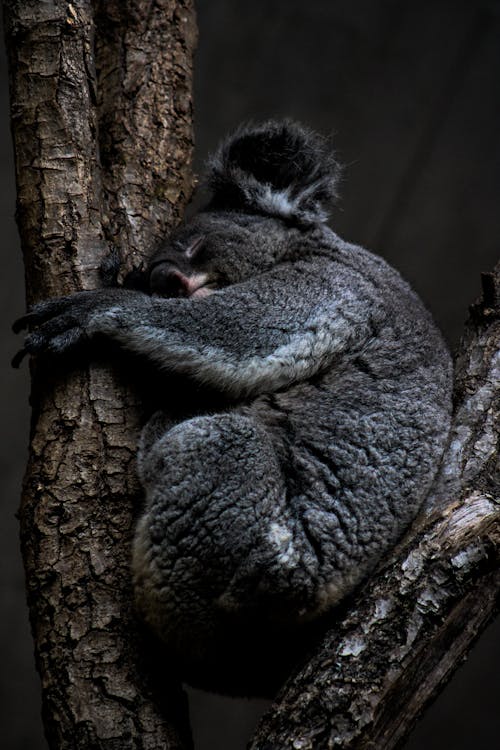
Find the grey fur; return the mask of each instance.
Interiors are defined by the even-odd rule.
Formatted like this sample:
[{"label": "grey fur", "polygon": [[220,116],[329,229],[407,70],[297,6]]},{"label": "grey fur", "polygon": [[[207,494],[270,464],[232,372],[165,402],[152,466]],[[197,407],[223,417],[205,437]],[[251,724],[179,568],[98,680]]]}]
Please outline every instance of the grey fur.
[{"label": "grey fur", "polygon": [[[264,203],[229,201],[220,204],[229,187],[221,178],[220,156],[215,159],[214,203],[177,231],[151,263],[160,285],[173,273],[187,291],[189,278],[204,280],[206,296],[163,298],[132,290],[106,288],[40,304],[19,323],[37,327],[26,339],[24,350],[61,352],[86,337],[105,336],[149,361],[162,372],[179,374],[196,389],[218,394],[219,407],[215,414],[201,396],[195,415],[187,412],[174,422],[160,411],[145,425],[137,464],[147,500],[135,536],[133,555],[134,586],[139,609],[178,661],[184,677],[197,684],[236,693],[272,692],[316,621],[342,600],[368,574],[414,518],[436,472],[450,423],[451,361],[441,336],[421,301],[399,274],[380,258],[342,240],[323,224],[322,202],[331,195],[318,189],[311,204],[311,187],[319,173],[326,182],[324,154],[316,136],[292,123],[279,125],[296,147],[299,142],[322,163],[307,172],[302,196],[298,173],[281,169],[278,189],[296,197],[297,224],[276,215],[272,199],[267,215]],[[273,123],[255,128],[257,135],[279,126]],[[259,192],[270,196],[274,188],[271,180]],[[242,177],[245,171],[233,165],[231,173]],[[248,196],[252,191],[246,185],[240,194]],[[241,137],[241,130],[223,149]]]},{"label": "grey fur", "polygon": [[328,217],[327,205],[337,196],[337,185],[340,175],[340,167],[326,138],[286,119],[285,121],[268,121],[261,124],[241,125],[235,133],[222,141],[214,155],[209,160],[208,183],[213,191],[212,206],[257,211],[308,225],[326,221]]}]

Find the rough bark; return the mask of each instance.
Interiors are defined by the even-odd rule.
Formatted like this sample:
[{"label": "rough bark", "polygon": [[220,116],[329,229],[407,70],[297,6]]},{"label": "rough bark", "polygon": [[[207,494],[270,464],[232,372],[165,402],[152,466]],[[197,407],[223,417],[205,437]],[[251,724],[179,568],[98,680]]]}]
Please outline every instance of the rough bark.
[{"label": "rough bark", "polygon": [[393,554],[350,602],[342,617],[332,618],[327,635],[309,661],[290,679],[263,720],[249,746],[250,750],[321,750],[329,748],[356,750],[371,748],[391,750],[403,742],[422,710],[445,684],[484,627],[497,612],[500,601],[500,511],[498,449],[500,430],[500,264],[494,273],[483,275],[483,300],[471,308],[471,316],[456,360],[455,409],[451,438],[433,494],[426,509]]},{"label": "rough bark", "polygon": [[96,0],[96,63],[98,78],[97,91],[102,172],[105,205],[103,216],[106,237],[121,248],[127,266],[138,265],[150,254],[151,248],[179,219],[192,191],[192,177],[189,156],[192,145],[192,53],[196,40],[192,0],[157,0],[153,3],[142,0]]},{"label": "rough bark", "polygon": [[[190,193],[191,123],[191,72],[195,27],[192,0],[172,0],[105,3],[96,15],[90,0],[4,0],[11,87],[12,122],[18,192],[18,220],[25,262],[28,302],[97,286],[99,264],[113,242],[130,266],[151,249],[163,232],[176,221]],[[45,728],[51,748],[186,748],[191,746],[184,694],[165,672],[163,697],[156,695],[139,656],[141,650],[132,608],[128,554],[134,512],[140,499],[134,468],[139,415],[135,396],[129,387],[103,365],[69,372],[38,365],[33,372],[31,447],[20,512],[21,533],[31,620],[42,687]],[[96,71],[94,48],[96,35],[99,66]]]}]

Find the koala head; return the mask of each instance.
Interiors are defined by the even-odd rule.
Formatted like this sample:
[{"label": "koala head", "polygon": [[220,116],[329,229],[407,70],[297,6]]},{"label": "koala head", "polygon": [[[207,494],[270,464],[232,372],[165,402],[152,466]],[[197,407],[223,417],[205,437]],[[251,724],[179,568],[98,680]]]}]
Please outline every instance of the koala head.
[{"label": "koala head", "polygon": [[189,296],[205,296],[215,290],[247,279],[272,267],[285,254],[287,230],[283,223],[275,218],[235,212],[214,211],[201,213],[171,235],[168,241],[151,260],[149,268],[150,292],[166,297]]},{"label": "koala head", "polygon": [[149,284],[151,293],[169,297],[201,297],[227,285],[238,283],[265,271],[293,255],[297,246],[291,237],[306,232],[326,221],[328,205],[336,195],[339,167],[326,139],[296,123],[288,120],[243,126],[223,141],[209,161],[206,182],[212,193],[210,201],[204,210],[176,230],[151,260],[149,268]]}]

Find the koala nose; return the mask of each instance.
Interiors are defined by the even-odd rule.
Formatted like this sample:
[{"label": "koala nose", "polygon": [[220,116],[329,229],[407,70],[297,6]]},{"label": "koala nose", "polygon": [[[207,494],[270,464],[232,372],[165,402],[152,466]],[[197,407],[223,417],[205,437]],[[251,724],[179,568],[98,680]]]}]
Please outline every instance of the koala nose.
[{"label": "koala nose", "polygon": [[151,293],[160,295],[164,297],[183,297],[188,295],[189,283],[188,278],[181,273],[178,269],[166,263],[160,263],[152,269],[150,276],[150,287]]}]

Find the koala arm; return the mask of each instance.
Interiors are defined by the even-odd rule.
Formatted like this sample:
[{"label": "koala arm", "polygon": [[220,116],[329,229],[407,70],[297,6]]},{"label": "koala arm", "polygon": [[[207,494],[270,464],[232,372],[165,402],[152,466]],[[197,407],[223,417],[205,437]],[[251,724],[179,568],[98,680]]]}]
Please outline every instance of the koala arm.
[{"label": "koala arm", "polygon": [[225,288],[206,297],[188,299],[151,297],[141,292],[119,289],[85,292],[40,304],[17,323],[17,330],[29,324],[34,330],[26,339],[22,353],[62,352],[73,347],[82,340],[96,335],[109,337],[127,350],[146,357],[160,369],[187,375],[201,383],[207,384],[235,397],[273,391],[312,376],[326,367],[346,350],[361,345],[370,332],[364,306],[346,292],[345,281],[337,275],[335,283],[325,284],[322,274],[303,263],[283,266],[250,281]]}]

